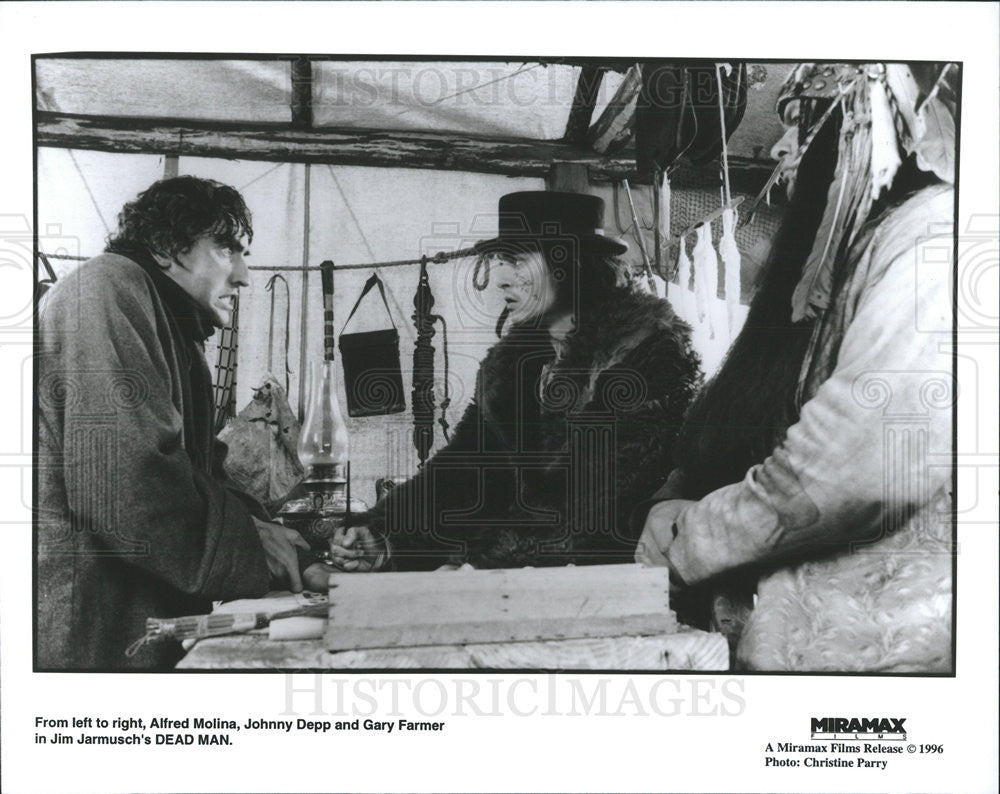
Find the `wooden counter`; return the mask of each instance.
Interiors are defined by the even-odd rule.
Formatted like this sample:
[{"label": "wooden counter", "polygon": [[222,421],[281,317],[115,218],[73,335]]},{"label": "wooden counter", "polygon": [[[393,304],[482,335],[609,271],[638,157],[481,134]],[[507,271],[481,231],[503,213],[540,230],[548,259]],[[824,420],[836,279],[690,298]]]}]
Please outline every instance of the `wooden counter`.
[{"label": "wooden counter", "polygon": [[199,640],[177,666],[178,670],[282,670],[286,671],[327,670],[389,670],[408,669],[439,670],[523,670],[570,671],[592,670],[615,671],[671,670],[680,671],[723,671],[728,669],[728,646],[724,636],[682,627],[675,633],[651,636],[432,646],[328,652],[322,639],[291,641],[270,641],[265,631]]},{"label": "wooden counter", "polygon": [[270,639],[268,630],[198,640],[178,666],[182,670],[454,670],[629,671],[658,670],[727,671],[730,653],[725,636],[679,626],[668,602],[668,570],[630,565],[598,566],[444,571],[399,573],[331,574],[329,595],[310,593],[271,593],[268,598],[220,604],[215,611],[273,615],[308,608],[320,616],[273,623],[275,634],[299,639]]}]

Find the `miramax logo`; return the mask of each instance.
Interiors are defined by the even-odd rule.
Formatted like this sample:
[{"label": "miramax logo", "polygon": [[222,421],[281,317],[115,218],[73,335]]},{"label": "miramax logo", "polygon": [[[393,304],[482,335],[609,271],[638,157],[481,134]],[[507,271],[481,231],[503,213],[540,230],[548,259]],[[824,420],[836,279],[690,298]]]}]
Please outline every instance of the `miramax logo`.
[{"label": "miramax logo", "polygon": [[906,740],[905,718],[871,717],[862,718],[832,717],[817,718],[813,717],[811,721],[811,739],[873,739]]}]

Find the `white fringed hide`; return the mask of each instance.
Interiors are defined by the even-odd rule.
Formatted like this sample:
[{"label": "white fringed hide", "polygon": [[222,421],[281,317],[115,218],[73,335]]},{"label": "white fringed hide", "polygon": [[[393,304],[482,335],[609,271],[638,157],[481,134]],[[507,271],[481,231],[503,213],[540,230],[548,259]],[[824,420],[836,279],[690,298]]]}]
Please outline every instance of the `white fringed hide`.
[{"label": "white fringed hide", "polygon": [[718,259],[711,240],[711,227],[707,224],[702,224],[696,228],[697,239],[693,254],[693,264],[695,280],[695,299],[699,323],[707,320],[709,331],[709,338],[714,340],[716,336],[715,323],[711,309],[713,301],[717,298],[718,280]]}]

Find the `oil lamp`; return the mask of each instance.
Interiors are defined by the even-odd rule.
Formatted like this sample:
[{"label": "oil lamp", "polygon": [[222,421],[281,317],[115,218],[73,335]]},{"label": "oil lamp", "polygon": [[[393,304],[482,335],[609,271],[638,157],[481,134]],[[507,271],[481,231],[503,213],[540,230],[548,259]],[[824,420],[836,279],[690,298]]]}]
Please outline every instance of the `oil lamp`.
[{"label": "oil lamp", "polygon": [[349,439],[337,396],[335,362],[331,355],[313,365],[311,376],[312,390],[298,441],[299,459],[307,473],[301,490],[312,498],[312,511],[321,515],[345,514],[349,512],[350,485]]},{"label": "oil lamp", "polygon": [[310,370],[309,398],[299,436],[297,450],[300,461],[306,472],[305,478],[293,491],[280,514],[286,525],[299,530],[314,549],[323,550],[336,529],[344,524],[352,512],[368,509],[359,499],[352,503],[350,481],[349,438],[338,400],[333,335],[333,262],[324,262],[322,266],[324,310],[324,355],[322,360],[314,363]]}]

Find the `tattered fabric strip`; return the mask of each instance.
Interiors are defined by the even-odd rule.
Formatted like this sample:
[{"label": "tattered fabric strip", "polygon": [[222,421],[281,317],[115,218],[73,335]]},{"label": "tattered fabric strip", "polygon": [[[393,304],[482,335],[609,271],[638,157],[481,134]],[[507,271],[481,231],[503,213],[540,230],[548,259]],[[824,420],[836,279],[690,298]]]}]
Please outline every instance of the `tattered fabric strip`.
[{"label": "tattered fabric strip", "polygon": [[832,286],[834,266],[840,252],[849,246],[871,207],[871,122],[868,80],[862,77],[855,84],[853,89],[841,97],[843,119],[840,136],[837,167],[827,195],[826,208],[811,251],[803,268],[802,275],[792,297],[792,322],[815,319],[828,305]]}]

